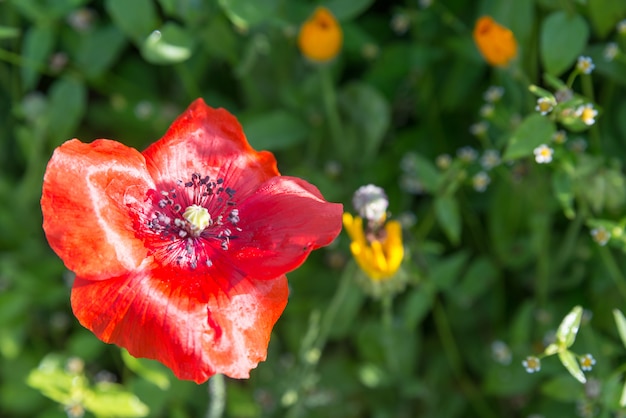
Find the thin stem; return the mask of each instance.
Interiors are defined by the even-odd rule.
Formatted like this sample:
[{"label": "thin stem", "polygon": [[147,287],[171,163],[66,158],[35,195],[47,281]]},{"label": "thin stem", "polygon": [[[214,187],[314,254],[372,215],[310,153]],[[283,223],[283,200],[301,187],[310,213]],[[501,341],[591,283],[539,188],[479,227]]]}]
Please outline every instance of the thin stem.
[{"label": "thin stem", "polygon": [[319,67],[320,81],[322,92],[322,97],[326,119],[328,123],[333,145],[337,152],[344,157],[346,157],[344,136],[337,105],[337,101],[335,89],[329,65],[323,65]]},{"label": "thin stem", "polygon": [[482,398],[480,392],[469,378],[465,374],[463,368],[463,363],[458,346],[455,340],[444,308],[439,298],[435,302],[433,310],[433,314],[437,330],[453,373],[458,381],[470,404],[478,416],[485,418],[496,418],[497,416],[490,408],[486,400]]},{"label": "thin stem", "polygon": [[616,286],[622,297],[626,300],[626,279],[620,270],[611,251],[607,247],[601,246],[598,249],[604,264],[608,271],[609,275],[614,282]]},{"label": "thin stem", "polygon": [[300,400],[300,396],[306,383],[310,381],[310,377],[314,371],[321,356],[329,335],[340,309],[349,293],[355,272],[356,272],[356,266],[354,262],[350,262],[345,268],[335,293],[327,309],[324,313],[320,321],[313,320],[309,326],[310,328],[305,335],[309,336],[315,333],[315,329],[311,329],[311,327],[319,327],[316,340],[311,343],[306,343],[311,339],[306,337],[302,347],[300,356],[303,363],[300,371],[296,374],[296,378],[293,385],[289,390],[289,398],[294,399],[294,403],[290,407],[285,416],[289,418],[299,416],[301,409]]},{"label": "thin stem", "polygon": [[224,413],[226,401],[226,389],[224,376],[221,374],[217,374],[210,378],[208,385],[208,392],[210,399],[209,407],[207,411],[206,418],[221,418]]}]

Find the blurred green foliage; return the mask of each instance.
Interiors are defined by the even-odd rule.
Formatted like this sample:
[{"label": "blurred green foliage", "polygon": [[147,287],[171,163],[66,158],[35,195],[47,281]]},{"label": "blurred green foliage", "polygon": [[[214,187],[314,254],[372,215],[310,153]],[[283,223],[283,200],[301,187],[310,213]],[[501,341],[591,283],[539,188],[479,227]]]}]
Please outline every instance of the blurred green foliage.
[{"label": "blurred green foliage", "polygon": [[[610,0],[445,0],[396,1],[350,0],[306,1],[184,0],[0,0],[0,417],[129,416],[202,417],[210,403],[208,388],[177,380],[163,367],[102,343],[75,322],[68,302],[72,276],[48,247],[42,232],[39,204],[42,174],[53,149],[69,138],[112,138],[141,150],[161,136],[175,117],[196,97],[237,114],[253,147],[275,152],[282,173],[304,177],[319,187],[328,200],[343,202],[349,212],[352,191],[373,182],[387,190],[391,215],[404,223],[406,255],[401,282],[372,297],[371,284],[353,265],[345,234],[331,247],[314,253],[303,267],[290,274],[290,304],[276,326],[267,358],[247,381],[226,380],[225,417],[383,417],[626,416],[624,378],[626,277],[625,191],[626,131],[626,2]],[[322,66],[302,58],[295,44],[299,26],[320,3],[332,10],[345,33],[343,50],[335,60]],[[519,44],[518,58],[510,68],[494,69],[485,63],[471,40],[474,21],[486,13],[513,31]],[[527,373],[521,363],[526,357],[559,353],[542,359],[540,373]],[[599,111],[594,124],[585,124],[574,111],[587,103]],[[534,110],[538,96],[553,98],[557,106],[545,117]],[[591,57],[596,67],[591,74],[578,73],[575,66],[580,55]],[[537,164],[534,151],[544,143],[552,149],[550,164]],[[591,353],[598,365],[583,374],[578,362],[583,353]],[[500,86],[503,97],[493,100],[484,98],[490,86]],[[503,157],[487,169],[484,161],[489,149]],[[555,133],[564,130],[566,142],[554,142]]]}]

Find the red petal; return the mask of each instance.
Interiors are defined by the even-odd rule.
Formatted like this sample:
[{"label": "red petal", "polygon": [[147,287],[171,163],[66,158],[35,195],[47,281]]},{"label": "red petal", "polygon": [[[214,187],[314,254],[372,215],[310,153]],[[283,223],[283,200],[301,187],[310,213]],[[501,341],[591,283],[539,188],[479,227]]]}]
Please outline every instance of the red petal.
[{"label": "red petal", "polygon": [[150,146],[143,152],[150,172],[156,183],[168,183],[178,180],[187,181],[194,172],[203,176],[207,175],[213,179],[222,178],[228,181],[225,185],[236,190],[238,198],[242,198],[251,192],[264,181],[279,174],[274,156],[266,151],[258,152],[250,147],[240,125],[235,117],[224,109],[215,109],[207,106],[202,99],[198,99],[191,104],[187,110],[176,119],[162,138]]},{"label": "red petal", "polygon": [[142,243],[135,238],[132,221],[128,214],[128,204],[143,204],[146,189],[155,188],[146,170],[144,157],[137,151],[112,140],[99,140],[87,145],[75,139],[66,142],[55,150],[44,175],[41,204],[43,215],[43,227],[50,246],[64,262],[68,269],[85,278],[92,279],[104,279],[120,275],[139,266],[146,256],[147,252]]},{"label": "red petal", "polygon": [[343,208],[341,204],[326,202],[316,187],[301,179],[292,177],[282,176],[272,178],[266,182],[253,194],[238,205],[241,226],[240,239],[233,239],[228,253],[235,252],[233,263],[252,278],[268,279],[288,272],[300,266],[312,250],[330,244],[341,231]]},{"label": "red petal", "polygon": [[249,371],[266,358],[266,352],[272,328],[287,303],[288,290],[286,278],[281,276],[272,280],[260,281],[244,278],[233,284],[231,280],[199,275],[182,277],[179,271],[161,269],[150,271],[140,271],[106,281],[93,281],[76,278],[71,298],[74,315],[101,340],[124,347],[134,356],[155,359],[172,369],[177,377],[202,383],[215,373],[222,373],[234,378],[249,378]]}]

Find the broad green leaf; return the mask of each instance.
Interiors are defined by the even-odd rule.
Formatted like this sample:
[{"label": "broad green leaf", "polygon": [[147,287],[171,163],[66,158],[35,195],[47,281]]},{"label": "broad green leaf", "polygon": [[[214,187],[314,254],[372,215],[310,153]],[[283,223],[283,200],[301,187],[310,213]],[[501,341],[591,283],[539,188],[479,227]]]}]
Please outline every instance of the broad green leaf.
[{"label": "broad green leaf", "polygon": [[567,350],[562,350],[564,351],[560,351],[558,355],[561,362],[569,372],[572,376],[582,383],[586,383],[586,377],[581,369],[577,359],[575,355],[571,351]]},{"label": "broad green leaf", "polygon": [[337,20],[351,20],[356,18],[373,4],[375,0],[328,0],[323,3],[323,6],[327,7],[333,14]]},{"label": "broad green leaf", "polygon": [[461,280],[454,288],[454,297],[461,306],[468,306],[475,302],[490,286],[498,277],[499,273],[495,266],[489,258],[485,257],[481,257],[472,261],[465,271]]},{"label": "broad green leaf", "polygon": [[408,294],[404,303],[401,318],[402,318],[407,329],[415,329],[415,328],[431,310],[436,292],[436,289],[434,285],[431,281],[424,281],[417,286],[411,289]]},{"label": "broad green leaf", "polygon": [[186,29],[173,22],[167,22],[161,29],[153,31],[146,39],[141,48],[141,55],[150,63],[163,65],[179,63],[185,61],[191,57],[194,44],[193,38]]},{"label": "broad green leaf", "polygon": [[557,170],[552,178],[552,185],[557,199],[561,205],[565,215],[568,219],[572,219],[575,217],[575,213],[573,204],[574,198],[573,182],[570,174],[563,170]]},{"label": "broad green leaf", "polygon": [[28,91],[35,88],[41,76],[41,71],[47,67],[48,59],[54,47],[56,34],[51,27],[46,26],[44,27],[34,26],[26,31],[22,47],[22,59],[21,74],[24,91]]},{"label": "broad green leaf", "polygon": [[240,120],[250,144],[256,149],[263,150],[276,150],[289,148],[305,140],[309,132],[309,126],[295,115],[284,109],[279,109],[265,113],[259,113],[246,117],[242,117]]},{"label": "broad green leaf", "polygon": [[365,83],[352,82],[342,89],[338,98],[341,110],[347,117],[356,131],[356,136],[359,142],[357,145],[359,154],[361,160],[368,160],[375,157],[385,135],[389,127],[391,119],[391,112],[390,107],[385,97],[373,87]]},{"label": "broad green leaf", "polygon": [[147,416],[149,413],[149,408],[138,398],[132,393],[125,390],[121,385],[109,383],[101,383],[96,385],[94,389],[90,391],[90,396],[86,396],[84,400],[84,407],[98,417],[123,418],[138,418]]},{"label": "broad green leaf", "polygon": [[459,243],[461,232],[461,221],[460,212],[457,201],[454,196],[446,195],[441,196],[437,196],[434,202],[434,206],[436,217],[441,228],[442,228],[450,242],[455,245]]},{"label": "broad green leaf", "polygon": [[581,322],[583,311],[582,306],[576,306],[565,316],[556,332],[556,337],[561,348],[569,348],[574,342]]},{"label": "broad green leaf", "polygon": [[127,350],[121,348],[121,356],[124,363],[128,368],[146,380],[152,383],[163,390],[167,390],[170,386],[169,374],[166,368],[159,363],[153,360],[143,359],[136,358],[129,354]]},{"label": "broad green leaf", "polygon": [[463,273],[463,270],[466,265],[469,255],[466,251],[461,251],[439,260],[434,264],[429,274],[431,279],[439,289],[445,291],[450,290],[455,283],[459,280]]},{"label": "broad green leaf", "polygon": [[625,407],[626,405],[626,383],[625,383],[622,390],[620,398],[619,403],[621,407]]},{"label": "broad green leaf", "polygon": [[48,118],[48,135],[52,145],[56,146],[73,137],[86,109],[87,92],[85,86],[81,81],[70,78],[62,78],[56,80],[50,89],[49,95]]},{"label": "broad green leaf", "polygon": [[82,38],[76,54],[76,65],[81,68],[88,78],[98,77],[110,68],[121,52],[126,43],[126,39],[123,34],[113,25],[96,28],[85,34]]},{"label": "broad green leaf", "polygon": [[589,29],[583,17],[577,14],[570,14],[563,11],[557,11],[549,15],[543,22],[541,27],[540,42],[540,54],[541,60],[547,72],[557,76],[561,74],[574,63],[577,58],[582,52],[587,43],[589,33]]},{"label": "broad green leaf", "polygon": [[106,0],[105,6],[107,11],[116,25],[120,29],[135,42],[138,46],[156,29],[159,24],[159,20],[156,11],[155,3],[151,0]]},{"label": "broad green leaf", "polygon": [[533,155],[534,149],[541,145],[550,143],[552,137],[556,129],[554,123],[547,118],[537,113],[529,116],[520,124],[509,140],[509,144],[503,157],[504,160],[509,161]]},{"label": "broad green leaf", "polygon": [[626,346],[626,318],[623,313],[619,310],[614,308],[613,313],[614,317],[619,335],[624,346],[625,348]]},{"label": "broad green leaf", "polygon": [[278,0],[251,1],[245,0],[217,0],[220,6],[234,25],[244,30],[266,21],[273,19],[276,13],[278,5]]},{"label": "broad green leaf", "polygon": [[588,0],[588,6],[589,16],[593,27],[600,37],[601,38],[605,38],[615,27],[619,20],[623,18],[626,11],[626,2],[622,1],[608,0]]}]

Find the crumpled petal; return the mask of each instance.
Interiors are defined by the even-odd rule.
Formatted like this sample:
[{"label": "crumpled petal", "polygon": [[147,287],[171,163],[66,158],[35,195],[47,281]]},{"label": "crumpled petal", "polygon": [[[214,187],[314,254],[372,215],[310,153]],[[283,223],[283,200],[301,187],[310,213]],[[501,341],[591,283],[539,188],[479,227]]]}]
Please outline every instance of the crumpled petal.
[{"label": "crumpled petal", "polygon": [[253,191],[266,180],[279,174],[274,156],[270,152],[264,151],[257,152],[248,143],[240,124],[234,116],[224,109],[215,109],[207,106],[202,99],[197,99],[176,119],[162,138],[147,148],[143,153],[146,159],[149,171],[157,184],[178,179],[185,181],[193,173],[208,176],[213,180],[219,178],[228,179],[226,186],[236,190],[237,199],[241,199]]},{"label": "crumpled petal", "polygon": [[124,347],[134,356],[158,360],[171,369],[178,378],[202,383],[215,373],[221,373],[234,378],[248,378],[250,370],[266,358],[267,347],[272,328],[287,304],[288,288],[285,276],[263,281],[244,278],[235,283],[227,277],[181,276],[174,271],[148,268],[105,281],[91,281],[77,277],[72,290],[71,300],[74,313],[82,325],[89,329],[101,340]]},{"label": "crumpled petal", "polygon": [[128,214],[130,204],[142,205],[146,190],[155,187],[146,169],[144,157],[136,150],[114,141],[101,139],[88,144],[72,139],[57,148],[48,164],[44,177],[41,204],[43,215],[43,228],[50,246],[64,262],[67,268],[83,278],[94,280],[105,279],[123,274],[138,267],[146,257],[147,251],[142,242],[135,237],[132,221]]},{"label": "crumpled petal", "polygon": [[301,179],[293,177],[283,176],[271,178],[238,206],[241,226],[240,239],[232,240],[229,252],[233,252],[233,259],[238,267],[247,274],[256,278],[268,279],[292,270],[301,265],[311,251],[331,243],[341,231],[343,206],[339,204],[326,202],[316,187]]}]

